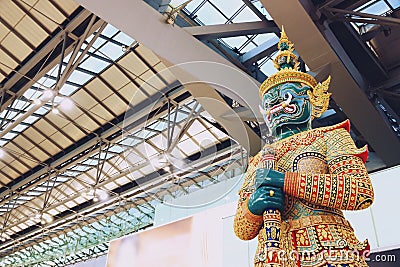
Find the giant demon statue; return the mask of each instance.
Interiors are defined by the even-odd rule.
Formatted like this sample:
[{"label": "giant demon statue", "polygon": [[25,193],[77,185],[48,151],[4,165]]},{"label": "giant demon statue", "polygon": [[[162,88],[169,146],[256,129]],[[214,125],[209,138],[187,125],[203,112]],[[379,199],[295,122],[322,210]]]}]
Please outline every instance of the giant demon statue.
[{"label": "giant demon statue", "polygon": [[311,121],[327,110],[330,95],[327,91],[329,86],[330,78],[321,84],[308,74],[298,70],[298,58],[293,52],[293,46],[283,30],[278,46],[280,52],[274,61],[278,72],[267,79],[260,87],[261,109],[266,124],[275,138],[274,142],[266,145],[259,153],[250,160],[243,184],[239,192],[240,197],[234,223],[235,234],[241,239],[248,240],[258,237],[258,245],[255,257],[255,266],[286,266],[301,267],[321,266],[334,267],[367,266],[362,252],[368,249],[368,241],[359,242],[355,236],[353,228],[343,215],[342,210],[359,210],[369,207],[373,201],[374,193],[365,165],[368,152],[366,147],[357,149],[349,133],[350,128],[349,120],[336,125],[315,129],[311,129]]}]

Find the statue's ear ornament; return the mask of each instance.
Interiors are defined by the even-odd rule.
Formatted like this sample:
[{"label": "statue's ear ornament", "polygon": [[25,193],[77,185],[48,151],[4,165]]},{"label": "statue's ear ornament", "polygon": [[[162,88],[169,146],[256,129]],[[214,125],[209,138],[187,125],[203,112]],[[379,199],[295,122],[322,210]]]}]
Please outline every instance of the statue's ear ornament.
[{"label": "statue's ear ornament", "polygon": [[330,75],[326,80],[321,83],[318,83],[313,90],[311,90],[307,91],[308,96],[310,101],[312,105],[312,119],[320,117],[328,108],[329,104],[329,100],[331,95],[328,91],[331,78]]}]

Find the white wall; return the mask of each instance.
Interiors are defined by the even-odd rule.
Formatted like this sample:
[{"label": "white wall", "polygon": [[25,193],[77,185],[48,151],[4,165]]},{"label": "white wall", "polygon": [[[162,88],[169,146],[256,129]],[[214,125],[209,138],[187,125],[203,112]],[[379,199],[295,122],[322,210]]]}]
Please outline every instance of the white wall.
[{"label": "white wall", "polygon": [[[370,208],[359,211],[346,211],[345,216],[350,221],[354,228],[357,236],[361,241],[367,238],[370,243],[372,251],[383,250],[400,247],[400,232],[398,229],[398,223],[400,219],[400,165],[392,168],[377,172],[370,175],[375,191],[375,200],[373,204]],[[237,193],[241,185],[241,177],[237,177],[224,182],[179,198],[169,201],[176,206],[166,205],[159,205],[156,209],[156,214],[155,225],[179,219],[194,214],[203,210],[229,203],[236,202],[238,197]],[[210,204],[197,208],[190,207],[190,203],[201,203],[201,200],[214,198],[227,194],[223,198]],[[231,220],[231,218],[226,218],[226,220]],[[232,215],[234,215],[234,209]]]},{"label": "white wall", "polygon": [[[168,199],[165,204],[161,204],[156,207],[155,221],[154,226],[161,225],[205,211],[213,216],[220,214],[220,218],[223,226],[222,234],[222,249],[223,257],[222,266],[253,266],[253,259],[257,242],[256,239],[249,241],[241,241],[233,234],[233,219],[236,208],[237,194],[242,182],[241,177],[236,177],[231,179],[184,196],[174,199]],[[375,191],[375,201],[371,208],[360,211],[345,212],[345,216],[351,223],[355,229],[357,237],[361,240],[368,238],[370,242],[372,251],[386,250],[390,248],[395,248],[400,247],[400,232],[397,227],[398,222],[400,219],[399,214],[400,210],[398,204],[400,201],[400,166],[378,172],[370,175]],[[101,258],[72,266],[74,267],[96,267],[105,266],[105,258]]]}]

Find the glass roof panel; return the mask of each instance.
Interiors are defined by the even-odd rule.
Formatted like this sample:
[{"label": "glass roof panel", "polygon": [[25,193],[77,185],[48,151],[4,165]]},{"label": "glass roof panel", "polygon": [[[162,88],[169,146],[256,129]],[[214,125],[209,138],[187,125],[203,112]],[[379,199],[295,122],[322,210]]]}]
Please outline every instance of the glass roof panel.
[{"label": "glass roof panel", "polygon": [[80,64],[80,67],[93,72],[98,73],[100,72],[109,65],[109,63],[99,59],[92,57],[89,56],[89,57]]},{"label": "glass roof panel", "polygon": [[272,18],[264,7],[260,1],[254,0],[256,1],[252,1],[254,6],[269,20],[272,20]]},{"label": "glass roof panel", "polygon": [[[277,72],[276,68],[275,68],[272,60],[267,60],[263,59],[259,61],[258,62],[261,70],[268,76],[272,75],[273,74]],[[271,59],[272,58],[273,58],[276,52],[272,55]]]},{"label": "glass roof panel", "polygon": [[95,53],[103,56],[107,56],[107,58],[109,58],[115,61],[116,60],[123,55],[124,52],[122,47],[110,42],[108,42],[103,46]]},{"label": "glass roof panel", "polygon": [[260,21],[260,18],[249,8],[247,7],[243,9],[233,20],[234,23],[250,22],[255,21]]},{"label": "glass roof panel", "polygon": [[[189,11],[189,13],[191,13],[196,9],[200,6],[199,5],[203,4],[208,1],[206,0],[193,0],[187,5],[185,9]],[[176,7],[185,2],[184,0],[173,0],[170,2],[172,6]]]},{"label": "glass roof panel", "polygon": [[248,40],[247,37],[243,36],[238,36],[236,37],[222,38],[222,40],[226,43],[232,48],[240,48],[243,44],[244,43]]},{"label": "glass roof panel", "polygon": [[135,40],[129,36],[122,32],[120,32],[115,36],[114,35],[113,39],[124,44],[128,46],[132,44]]},{"label": "glass roof panel", "polygon": [[274,42],[277,44],[279,40],[279,37],[274,33],[266,33],[264,34],[259,34],[254,38],[254,42],[258,43],[257,44],[257,45],[261,45],[263,43],[267,41]]},{"label": "glass roof panel", "polygon": [[222,15],[217,9],[208,2],[202,6],[196,14],[202,22],[206,25],[211,25],[224,24],[227,20],[228,19]]},{"label": "glass roof panel", "polygon": [[228,2],[225,0],[209,0],[210,3],[214,4],[216,8],[217,8],[224,14],[229,18],[231,18],[233,14],[237,11],[240,6],[244,5],[243,1],[239,0],[229,0],[229,2]]},{"label": "glass roof panel", "polygon": [[393,7],[392,8],[396,9],[396,8],[400,7],[400,1],[398,0],[388,0],[389,4]]},{"label": "glass roof panel", "polygon": [[115,35],[119,30],[112,25],[111,24],[107,24],[107,25],[102,32],[102,34],[108,37],[111,37]]},{"label": "glass roof panel", "polygon": [[369,14],[381,15],[390,10],[389,6],[382,0],[383,1],[379,1],[363,9],[359,9],[358,11]]},{"label": "glass roof panel", "polygon": [[92,75],[85,73],[84,73],[81,71],[75,70],[71,75],[68,80],[69,81],[73,82],[77,84],[83,84],[85,83],[93,77]]}]

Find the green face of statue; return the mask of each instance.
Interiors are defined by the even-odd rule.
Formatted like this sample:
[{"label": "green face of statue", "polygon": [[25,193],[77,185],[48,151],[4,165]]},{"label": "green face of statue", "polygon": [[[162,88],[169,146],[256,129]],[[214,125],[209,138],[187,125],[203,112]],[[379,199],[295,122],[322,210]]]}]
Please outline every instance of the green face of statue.
[{"label": "green face of statue", "polygon": [[312,106],[311,105],[308,98],[307,91],[311,89],[307,86],[304,86],[299,83],[284,83],[286,84],[281,84],[270,89],[262,98],[262,107],[261,111],[267,126],[268,126],[272,134],[281,134],[288,130],[299,128],[301,131],[305,127],[309,128],[310,126]]}]

